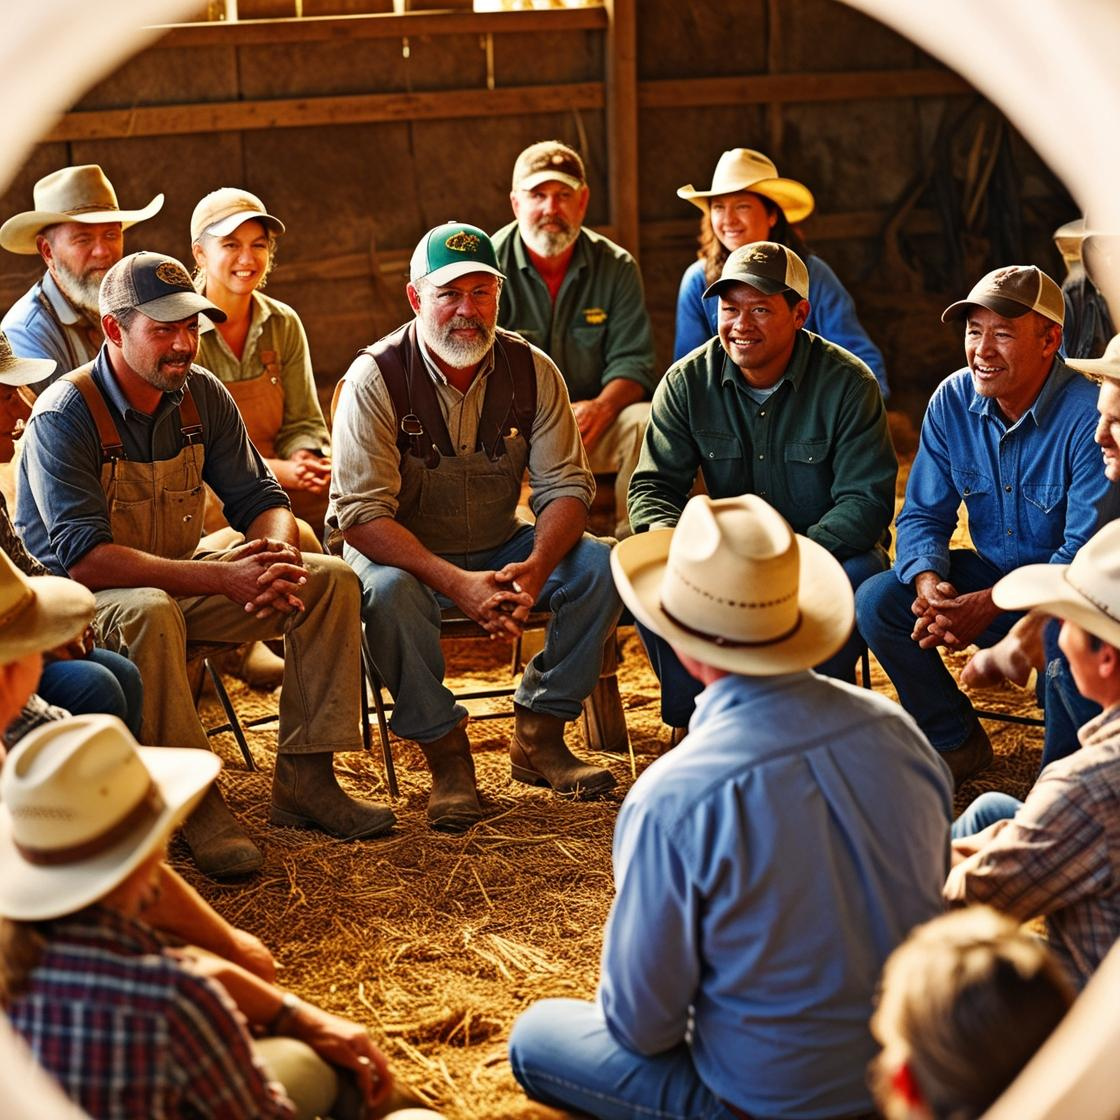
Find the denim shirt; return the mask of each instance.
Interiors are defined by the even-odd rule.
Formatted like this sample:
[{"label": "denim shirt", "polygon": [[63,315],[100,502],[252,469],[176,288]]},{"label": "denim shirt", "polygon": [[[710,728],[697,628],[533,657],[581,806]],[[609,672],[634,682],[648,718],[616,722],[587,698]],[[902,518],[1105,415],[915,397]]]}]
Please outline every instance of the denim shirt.
[{"label": "denim shirt", "polygon": [[966,505],[970,535],[977,553],[1005,574],[1028,563],[1068,563],[1096,529],[1096,507],[1108,485],[1093,436],[1097,425],[1096,386],[1057,359],[1033,404],[1014,424],[1007,424],[994,400],[975,393],[968,368],[954,373],[937,388],[928,406],[903,506],[897,520],[896,575],[905,584],[926,570],[945,578],[949,573],[949,542],[955,530],[961,501]]}]

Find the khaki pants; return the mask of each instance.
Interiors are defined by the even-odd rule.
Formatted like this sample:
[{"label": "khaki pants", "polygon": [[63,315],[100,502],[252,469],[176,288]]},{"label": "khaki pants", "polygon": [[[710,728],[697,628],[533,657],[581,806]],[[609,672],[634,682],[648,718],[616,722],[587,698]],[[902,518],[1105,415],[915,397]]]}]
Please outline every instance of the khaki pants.
[{"label": "khaki pants", "polygon": [[627,495],[631,477],[637,465],[650,412],[650,402],[638,402],[623,409],[588,456],[590,468],[595,473],[616,472],[615,495],[616,536],[621,539],[631,534],[627,510]]},{"label": "khaki pants", "polygon": [[[282,753],[308,753],[360,749],[360,586],[351,567],[335,557],[305,554],[303,560],[309,576],[300,594],[306,610],[291,616],[273,616],[260,621],[226,596],[174,597],[156,588],[112,589],[96,593],[97,606],[107,624],[119,626],[131,657],[143,677],[144,695],[141,739],[146,744],[210,749],[206,734],[199,720],[186,670],[186,641],[244,642],[281,637],[285,638],[285,669],[280,699],[278,749]],[[198,553],[197,559],[220,559],[223,553]]]}]

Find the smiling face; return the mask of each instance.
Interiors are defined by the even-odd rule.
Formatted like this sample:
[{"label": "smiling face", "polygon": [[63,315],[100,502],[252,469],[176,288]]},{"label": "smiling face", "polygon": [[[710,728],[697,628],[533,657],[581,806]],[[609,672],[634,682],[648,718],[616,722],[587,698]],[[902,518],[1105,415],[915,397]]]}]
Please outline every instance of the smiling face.
[{"label": "smiling face", "polygon": [[744,245],[760,241],[770,240],[772,230],[777,220],[777,214],[771,213],[762,197],[750,191],[741,191],[715,196],[709,202],[709,215],[713,231],[717,239],[729,252]]},{"label": "smiling face", "polygon": [[149,385],[163,392],[175,392],[185,383],[198,348],[198,314],[176,322],[160,322],[138,313],[126,328],[119,329],[119,344],[122,358],[132,372]]},{"label": "smiling face", "polygon": [[576,189],[558,180],[550,180],[528,188],[511,191],[511,203],[521,236],[530,249],[542,257],[558,256],[574,243],[579,234],[588,205],[589,190],[586,186]]},{"label": "smiling face", "polygon": [[205,294],[214,299],[220,299],[223,293],[246,296],[262,284],[270,269],[275,243],[263,223],[255,219],[248,219],[229,234],[221,236],[202,234],[192,247],[195,262],[205,274]]},{"label": "smiling face", "polygon": [[1006,318],[985,307],[974,305],[968,309],[965,330],[965,352],[975,391],[980,396],[995,399],[1007,418],[1014,422],[1031,406],[1046,380],[1061,342],[1061,327],[1034,311],[1015,318]]},{"label": "smiling face", "polygon": [[1120,382],[1105,377],[1099,390],[1097,406],[1100,419],[1094,437],[1102,452],[1106,477],[1113,483],[1120,481]]},{"label": "smiling face", "polygon": [[766,295],[745,283],[733,283],[725,286],[719,294],[718,333],[724,349],[751,385],[757,388],[767,388],[776,383],[785,371],[799,330],[804,324],[809,308],[808,301],[800,300],[791,307],[784,294]]}]

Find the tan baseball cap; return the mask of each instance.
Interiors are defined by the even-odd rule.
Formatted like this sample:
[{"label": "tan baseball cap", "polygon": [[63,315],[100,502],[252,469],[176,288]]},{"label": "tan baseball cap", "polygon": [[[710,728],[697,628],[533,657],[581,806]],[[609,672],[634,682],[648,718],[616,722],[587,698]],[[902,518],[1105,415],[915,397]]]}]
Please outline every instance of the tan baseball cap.
[{"label": "tan baseball cap", "polygon": [[762,241],[743,246],[733,251],[724,264],[720,278],[711,284],[702,295],[705,299],[717,294],[730,283],[743,283],[768,295],[773,295],[788,289],[793,291],[804,299],[808,299],[809,281],[807,269],[800,257],[788,247],[774,242]]},{"label": "tan baseball cap", "polygon": [[1017,318],[1031,311],[1035,311],[1061,326],[1064,320],[1064,301],[1060,287],[1050,277],[1035,266],[1013,265],[993,270],[976,283],[965,299],[957,301],[946,308],[941,317],[943,322],[964,319],[970,306],[978,305],[989,309],[1005,318]]},{"label": "tan baseball cap", "polygon": [[209,193],[198,202],[192,214],[190,226],[192,244],[204,234],[219,237],[227,235],[249,220],[258,220],[269,230],[276,234],[283,234],[286,228],[283,222],[268,213],[261,199],[248,191],[240,188],[222,187]]},{"label": "tan baseball cap", "polygon": [[514,190],[527,190],[544,182],[555,180],[565,184],[574,190],[578,190],[586,186],[586,174],[582,159],[575,150],[559,141],[552,140],[535,143],[521,152],[514,166],[512,184]]}]

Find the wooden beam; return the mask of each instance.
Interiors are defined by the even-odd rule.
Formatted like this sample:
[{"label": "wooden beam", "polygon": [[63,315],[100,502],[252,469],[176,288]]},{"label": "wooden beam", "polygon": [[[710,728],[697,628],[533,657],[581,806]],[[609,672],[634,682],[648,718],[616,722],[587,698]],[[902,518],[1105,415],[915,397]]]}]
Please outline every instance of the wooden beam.
[{"label": "wooden beam", "polygon": [[661,80],[640,82],[638,86],[638,102],[641,109],[654,109],[746,104],[828,102],[853,100],[953,95],[970,93],[974,90],[964,79],[949,71],[933,69],[753,75],[739,77]]},{"label": "wooden beam", "polygon": [[232,47],[315,42],[352,42],[359,39],[383,39],[470,34],[606,30],[608,22],[606,12],[601,6],[558,10],[477,13],[467,12],[378,13],[372,14],[162,25],[164,36],[151,45],[155,48],[201,47]]},{"label": "wooden beam", "polygon": [[493,90],[471,89],[421,93],[400,93],[216,102],[72,112],[64,115],[42,141],[50,142],[316,126],[436,119],[440,120],[524,115],[555,112],[559,104],[568,109],[602,109],[605,97],[602,82],[516,87]]},{"label": "wooden beam", "polygon": [[636,256],[639,252],[638,115],[637,86],[637,57],[635,0],[604,0],[608,18],[606,85],[608,93],[607,135],[612,164],[609,170],[611,222],[618,231],[620,243]]}]

